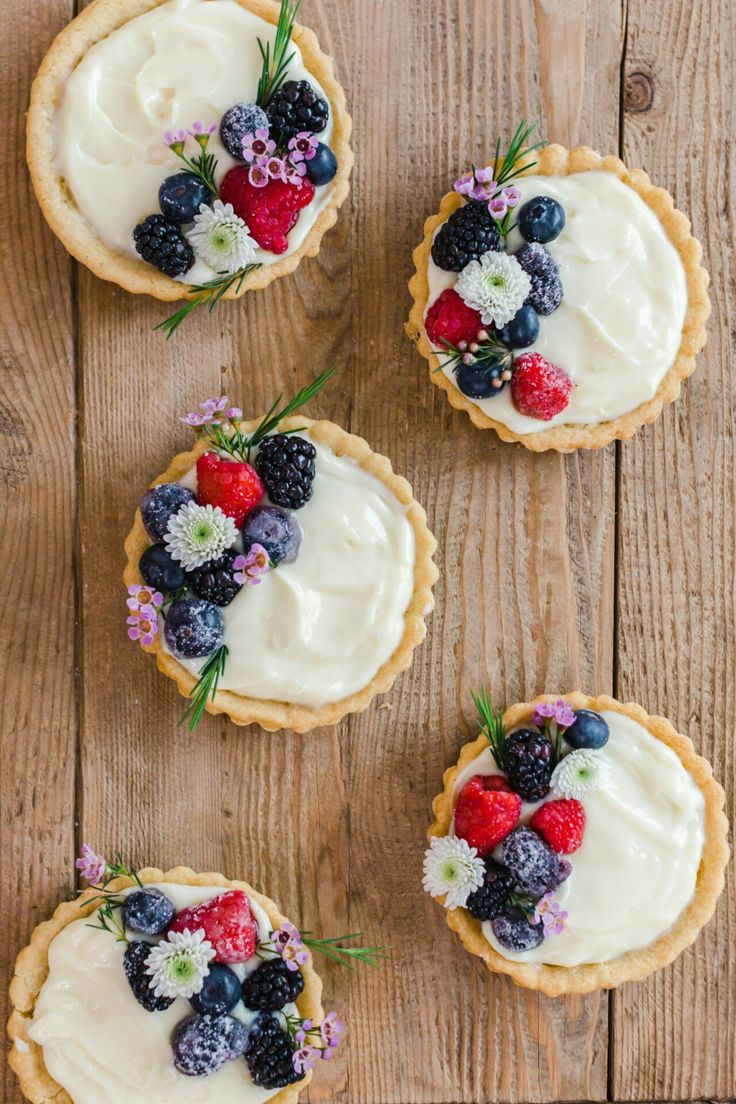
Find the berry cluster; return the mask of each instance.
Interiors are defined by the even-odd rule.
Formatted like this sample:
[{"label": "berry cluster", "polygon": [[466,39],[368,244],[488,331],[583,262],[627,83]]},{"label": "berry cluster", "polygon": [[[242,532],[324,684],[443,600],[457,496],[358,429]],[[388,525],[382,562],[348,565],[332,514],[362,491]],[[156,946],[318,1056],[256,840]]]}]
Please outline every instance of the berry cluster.
[{"label": "berry cluster", "polygon": [[[507,182],[524,170],[519,166],[530,129],[521,125],[505,156],[487,169],[476,170],[455,182],[455,190],[465,199],[440,228],[432,241],[431,254],[436,267],[459,274],[454,287],[444,289],[426,313],[425,328],[429,341],[449,354],[442,367],[452,366],[458,388],[474,400],[492,398],[510,382],[512,402],[523,415],[549,421],[567,406],[573,382],[567,374],[536,353],[515,355],[516,351],[532,347],[540,333],[540,319],[557,309],[564,294],[557,265],[545,246],[557,238],[565,227],[565,213],[560,203],[548,196],[536,196],[518,208],[515,224],[511,218],[522,198],[518,189]],[[525,242],[515,253],[508,252],[508,234],[516,228]]]},{"label": "berry cluster", "polygon": [[[586,819],[582,797],[603,783],[603,768],[595,754],[608,741],[608,725],[601,715],[585,709],[573,710],[563,701],[536,704],[530,724],[506,733],[500,715],[493,713],[484,694],[476,699],[481,723],[500,773],[472,776],[461,788],[454,807],[454,838],[438,837],[425,859],[425,887],[435,896],[445,895],[446,908],[464,905],[475,919],[490,922],[497,942],[513,952],[523,952],[539,945],[545,937],[562,931],[567,916],[553,897],[557,889],[572,874],[573,864],[565,857],[574,853],[583,843]],[[448,876],[447,858],[455,846],[457,850]],[[537,805],[533,811],[524,811],[523,802]],[[547,801],[552,789],[556,796]]]}]

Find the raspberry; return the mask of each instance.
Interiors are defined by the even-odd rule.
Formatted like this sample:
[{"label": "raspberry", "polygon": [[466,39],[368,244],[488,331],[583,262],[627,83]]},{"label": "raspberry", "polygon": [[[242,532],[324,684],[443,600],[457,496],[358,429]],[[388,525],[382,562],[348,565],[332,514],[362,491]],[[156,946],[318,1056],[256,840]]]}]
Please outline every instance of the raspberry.
[{"label": "raspberry", "polygon": [[425,322],[425,327],[428,338],[434,345],[443,346],[447,344],[456,346],[462,341],[471,342],[476,340],[478,334],[483,328],[481,315],[466,304],[454,289],[448,288],[443,291],[428,310]]},{"label": "raspberry", "polygon": [[569,854],[577,850],[582,843],[586,819],[584,808],[577,799],[562,799],[546,803],[536,811],[530,822],[530,826],[539,833],[556,853]]},{"label": "raspberry", "polygon": [[227,173],[221,184],[220,193],[223,202],[232,204],[236,214],[245,221],[252,236],[262,248],[277,254],[284,253],[288,247],[287,234],[297,222],[300,210],[311,202],[315,194],[314,185],[304,176],[296,184],[272,179],[262,188],[253,187],[248,178],[248,167],[236,166]]},{"label": "raspberry", "polygon": [[232,890],[224,893],[206,902],[183,910],[177,914],[168,930],[177,932],[202,930],[216,952],[214,961],[222,963],[244,963],[254,955],[257,944],[257,928],[252,918],[248,896],[241,890]]},{"label": "raspberry", "polygon": [[548,421],[567,407],[573,384],[571,378],[561,369],[547,360],[538,353],[525,353],[515,358],[511,386],[512,397],[514,404],[519,412],[530,417]]},{"label": "raspberry", "polygon": [[489,787],[485,776],[477,775],[470,779],[460,792],[454,811],[456,834],[477,850],[481,857],[485,856],[512,831],[519,818],[521,810],[521,798],[512,792]]},{"label": "raspberry", "polygon": [[237,526],[241,527],[248,514],[259,504],[265,493],[262,481],[255,469],[248,463],[221,459],[216,453],[206,452],[197,460],[197,501],[202,505],[219,506],[225,514],[233,518]]}]

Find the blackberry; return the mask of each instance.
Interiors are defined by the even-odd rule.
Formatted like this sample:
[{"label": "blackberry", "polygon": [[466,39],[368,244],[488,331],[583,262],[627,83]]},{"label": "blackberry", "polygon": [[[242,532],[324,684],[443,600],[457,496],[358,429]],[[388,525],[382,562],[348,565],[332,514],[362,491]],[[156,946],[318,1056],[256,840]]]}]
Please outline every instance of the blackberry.
[{"label": "blackberry", "polygon": [[166,275],[173,278],[185,274],[194,264],[194,253],[192,247],[182,234],[179,225],[162,214],[154,214],[148,216],[143,222],[135,227],[133,234],[136,250],[146,262],[153,265]]},{"label": "blackberry", "polygon": [[248,1039],[247,1029],[241,1021],[226,1015],[217,1016],[195,1014],[179,1022],[172,1032],[171,1041],[175,1068],[181,1073],[188,1076],[205,1076],[213,1073],[227,1062],[239,1058],[245,1050]]},{"label": "blackberry", "polygon": [[486,859],[485,880],[482,886],[469,895],[466,906],[472,916],[481,921],[491,920],[498,916],[507,906],[513,885],[513,879],[510,873],[505,867],[491,859]]},{"label": "blackberry", "polygon": [[221,607],[229,605],[240,590],[242,585],[236,582],[234,576],[234,563],[238,553],[233,550],[226,550],[222,555],[201,565],[188,573],[187,577],[190,588],[198,597]]},{"label": "blackberry", "polygon": [[510,734],[506,740],[507,775],[510,786],[523,800],[534,802],[541,800],[549,791],[551,777],[554,767],[554,754],[552,744],[547,736],[533,729],[521,729]]},{"label": "blackberry", "polygon": [[150,985],[151,977],[146,971],[145,961],[151,952],[151,945],[144,941],[138,940],[129,942],[124,953],[123,960],[123,968],[131,989],[138,1002],[149,1012],[164,1011],[173,1004],[174,998],[156,996]]},{"label": "blackberry", "polygon": [[297,509],[304,506],[312,496],[316,451],[315,447],[302,436],[278,434],[263,440],[255,460],[256,469],[264,484],[271,502],[284,508]]},{"label": "blackberry", "polygon": [[493,931],[499,943],[506,948],[515,952],[523,952],[534,948],[542,942],[544,937],[542,924],[532,925],[525,914],[519,908],[511,907],[504,911],[492,921]]},{"label": "blackberry", "polygon": [[557,264],[544,246],[535,241],[522,246],[514,255],[518,262],[531,278],[531,289],[527,301],[539,315],[548,315],[554,312],[559,306],[563,296],[563,290]]},{"label": "blackberry", "polygon": [[288,1035],[281,1028],[275,1018],[268,1014],[260,1014],[251,1029],[250,1037],[245,1052],[245,1057],[254,1085],[269,1089],[281,1088],[304,1079],[304,1073],[298,1074],[293,1065],[294,1047]]},{"label": "blackberry", "polygon": [[159,890],[153,887],[135,891],[126,897],[123,907],[123,918],[126,927],[134,931],[152,935],[161,934],[166,930],[176,914],[175,906],[169,898]]},{"label": "blackberry", "polygon": [[515,886],[535,900],[539,900],[544,894],[556,888],[566,875],[558,856],[541,838],[536,832],[524,825],[514,829],[501,843],[501,859],[510,872]]},{"label": "blackberry", "polygon": [[238,103],[229,109],[222,118],[219,131],[221,141],[228,153],[239,161],[243,161],[243,138],[249,134],[253,134],[260,129],[268,130],[268,119],[264,110],[258,105],[251,103]]},{"label": "blackberry", "polygon": [[243,981],[242,990],[243,1000],[246,1007],[255,1011],[276,1011],[282,1009],[287,1003],[293,1003],[303,990],[304,980],[300,970],[290,971],[283,959],[278,958],[265,961]]},{"label": "blackberry", "polygon": [[271,135],[279,144],[283,144],[300,132],[305,131],[320,133],[325,129],[329,115],[329,104],[317,94],[308,81],[304,80],[296,81],[291,80],[284,83],[274,94],[268,104],[267,111]]},{"label": "blackberry", "polygon": [[501,235],[496,224],[486,207],[474,201],[469,201],[452,213],[436,235],[432,245],[432,258],[435,264],[443,270],[460,272],[470,262],[477,259],[487,252],[500,250],[502,243]]}]

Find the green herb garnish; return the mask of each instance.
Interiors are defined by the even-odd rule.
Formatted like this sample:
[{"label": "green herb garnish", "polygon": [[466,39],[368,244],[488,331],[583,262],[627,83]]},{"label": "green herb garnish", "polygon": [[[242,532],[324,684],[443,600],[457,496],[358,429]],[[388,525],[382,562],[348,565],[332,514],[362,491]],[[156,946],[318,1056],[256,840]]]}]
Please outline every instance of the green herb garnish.
[{"label": "green herb garnish", "polygon": [[219,681],[223,673],[229,652],[228,647],[223,644],[207,659],[201,670],[199,677],[190,694],[191,702],[179,721],[179,726],[188,720],[188,728],[190,732],[194,730],[199,722],[205,710],[207,701],[214,699]]},{"label": "green herb garnish", "polygon": [[354,963],[357,962],[376,967],[380,966],[379,959],[386,959],[390,957],[386,952],[388,948],[380,947],[366,947],[354,946],[350,947],[341,945],[346,941],[358,938],[364,933],[358,932],[332,938],[309,938],[313,934],[309,932],[301,932],[301,941],[311,950],[316,951],[350,969],[354,969]]},{"label": "green herb garnish", "polygon": [[297,13],[302,0],[281,0],[281,6],[273,44],[268,43],[264,46],[260,38],[257,40],[262,60],[262,70],[257,89],[256,104],[265,109],[274,94],[284,81],[288,67],[294,56],[294,52],[285,57],[290,42]]},{"label": "green herb garnish", "polygon": [[[92,903],[99,903],[96,914],[97,923],[91,923],[86,926],[114,934],[118,942],[128,942],[124,925],[117,911],[123,906],[124,898],[116,892],[106,889],[110,882],[119,877],[128,877],[136,885],[142,889],[142,884],[135,869],[128,867],[118,853],[115,863],[107,863],[104,876],[99,883],[92,886],[98,893],[80,901],[80,907],[84,907]],[[81,896],[88,891],[80,891]]]},{"label": "green herb garnish", "polygon": [[239,293],[246,278],[253,271],[259,268],[259,263],[248,265],[232,274],[223,274],[201,284],[191,286],[190,291],[195,295],[172,315],[156,325],[153,329],[164,331],[167,340],[171,338],[182,322],[187,318],[189,314],[199,306],[206,305],[209,314],[213,312],[222,298],[233,286],[237,295]]},{"label": "green herb garnish", "polygon": [[488,740],[493,757],[500,770],[506,771],[506,733],[503,721],[503,710],[494,711],[489,694],[485,688],[481,688],[479,694],[471,693],[472,698],[478,713],[478,724]]}]

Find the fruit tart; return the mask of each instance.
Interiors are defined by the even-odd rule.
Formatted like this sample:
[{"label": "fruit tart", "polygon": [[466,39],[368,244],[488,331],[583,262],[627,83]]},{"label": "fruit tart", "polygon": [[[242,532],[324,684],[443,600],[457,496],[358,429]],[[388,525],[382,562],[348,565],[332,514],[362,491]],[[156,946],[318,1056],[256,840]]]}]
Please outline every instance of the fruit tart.
[{"label": "fruit tart", "polygon": [[[210,304],[268,285],[274,278],[294,271],[302,256],[314,256],[346,196],[352,159],[345,96],[312,32],[294,23],[301,0],[94,0],[55,38],[33,85],[27,126],[27,154],[34,188],[48,223],[73,255],[101,277],[132,291],[169,301],[185,298]],[[180,317],[161,325],[170,333]]]},{"label": "fruit tart", "polygon": [[326,372],[281,409],[278,400],[262,420],[248,422],[226,397],[210,400],[184,419],[198,431],[195,449],[177,456],[144,496],[125,546],[129,636],[156,655],[158,665],[192,701],[185,715],[193,728],[205,710],[227,714],[240,725],[256,722],[269,731],[287,727],[301,733],[365,708],[376,694],[387,690],[425,635],[425,617],[433,607],[432,586],[438,575],[432,559],[436,543],[407,481],[393,473],[389,460],[372,452],[366,442],[329,421],[314,421],[294,414],[333,374]]},{"label": "fruit tart", "polygon": [[522,123],[503,156],[498,143],[492,163],[461,176],[426,223],[424,242],[414,251],[415,274],[409,283],[413,304],[406,330],[430,365],[430,377],[456,409],[467,411],[475,427],[494,429],[504,441],[519,442],[534,451],[597,448],[632,436],[641,425],[655,421],[665,403],[675,401],[705,342],[705,324],[710,311],[701,247],[667,192],[652,185],[645,172],[628,169],[617,157],[603,157],[585,146],[569,151],[558,145],[527,145],[533,128]]},{"label": "fruit tart", "polygon": [[351,946],[352,936],[326,940],[301,935],[270,900],[241,881],[231,881],[217,873],[196,873],[188,868],[132,870],[119,859],[110,864],[85,844],[77,866],[90,886],[35,929],[29,945],[19,954],[10,990],[10,1063],[29,1102],[43,1104],[53,1098],[71,1104],[96,1104],[102,1097],[126,1104],[169,1104],[173,1101],[295,1101],[318,1060],[331,1057],[345,1028],[333,1011],[326,1015],[321,1005],[322,983],[313,966],[312,951],[323,951],[334,960],[378,965],[382,949]]},{"label": "fruit tart", "polygon": [[470,952],[482,958],[490,970],[508,975],[519,985],[553,996],[585,993],[639,979],[672,962],[695,938],[712,915],[723,884],[728,853],[724,795],[707,762],[695,753],[692,742],[662,717],[649,716],[640,706],[577,693],[514,705],[503,714],[495,712],[485,691],[475,697],[482,734],[463,748],[457,764],[445,773],[443,792],[436,797],[424,868],[424,889],[444,902],[448,922]]}]

